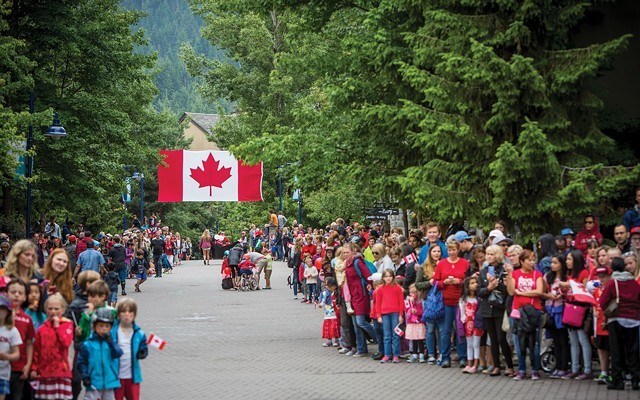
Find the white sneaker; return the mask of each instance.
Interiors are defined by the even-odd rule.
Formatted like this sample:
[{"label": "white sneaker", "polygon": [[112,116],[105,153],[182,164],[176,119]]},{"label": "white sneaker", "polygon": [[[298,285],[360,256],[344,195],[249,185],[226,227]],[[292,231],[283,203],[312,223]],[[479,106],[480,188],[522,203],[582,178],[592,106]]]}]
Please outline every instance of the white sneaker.
[{"label": "white sneaker", "polygon": [[298,300],[298,296],[297,295],[293,297],[294,300]]},{"label": "white sneaker", "polygon": [[426,362],[424,354],[419,354],[419,363],[424,363]]}]

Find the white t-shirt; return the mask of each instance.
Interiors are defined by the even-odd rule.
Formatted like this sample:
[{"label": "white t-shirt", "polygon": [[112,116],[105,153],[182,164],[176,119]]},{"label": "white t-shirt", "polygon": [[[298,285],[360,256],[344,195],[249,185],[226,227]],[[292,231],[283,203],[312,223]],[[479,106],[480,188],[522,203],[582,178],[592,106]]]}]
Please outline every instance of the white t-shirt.
[{"label": "white t-shirt", "polygon": [[119,379],[132,379],[132,365],[131,342],[133,334],[133,329],[131,329],[129,333],[124,332],[121,327],[118,327],[118,345],[123,353],[119,360]]},{"label": "white t-shirt", "polygon": [[[5,326],[0,326],[0,353],[9,354],[12,346],[18,346],[23,343],[20,334],[18,330],[14,327],[10,330]],[[11,366],[9,360],[0,360],[0,379],[6,380],[10,380],[11,372]]]}]

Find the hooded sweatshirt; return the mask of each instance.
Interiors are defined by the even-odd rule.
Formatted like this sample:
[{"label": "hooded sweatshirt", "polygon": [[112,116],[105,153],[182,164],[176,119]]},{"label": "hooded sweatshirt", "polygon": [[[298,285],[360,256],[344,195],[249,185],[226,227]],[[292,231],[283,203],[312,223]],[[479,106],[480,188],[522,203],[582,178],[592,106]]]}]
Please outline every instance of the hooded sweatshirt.
[{"label": "hooded sweatshirt", "polygon": [[577,234],[574,247],[582,252],[586,257],[587,253],[588,241],[595,240],[597,241],[598,245],[602,245],[603,237],[599,230],[598,220],[594,216],[594,223],[591,229],[584,228]]},{"label": "hooded sweatshirt", "polygon": [[619,296],[618,312],[615,318],[609,318],[607,323],[623,319],[638,321],[640,320],[640,286],[631,273],[625,271],[623,272],[613,272],[611,280],[607,283],[601,296],[599,302],[602,308],[606,309],[610,301],[616,301],[617,294],[614,279],[617,283]]}]

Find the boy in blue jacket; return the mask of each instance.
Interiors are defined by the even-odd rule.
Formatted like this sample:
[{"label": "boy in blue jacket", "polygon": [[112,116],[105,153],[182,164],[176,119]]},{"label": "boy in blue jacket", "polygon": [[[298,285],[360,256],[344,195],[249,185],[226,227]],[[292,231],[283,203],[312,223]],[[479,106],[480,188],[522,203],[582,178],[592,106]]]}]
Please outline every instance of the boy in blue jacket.
[{"label": "boy in blue jacket", "polygon": [[113,311],[106,308],[99,308],[92,314],[93,331],[89,337],[83,342],[77,362],[82,377],[82,381],[86,391],[84,400],[111,400],[115,398],[114,389],[121,387],[117,373],[118,369],[118,359],[123,355],[122,351],[111,335],[110,331],[114,323]]},{"label": "boy in blue jacket", "polygon": [[135,322],[137,311],[137,305],[134,299],[130,298],[126,298],[117,304],[117,312],[118,318],[111,330],[111,335],[122,351],[122,356],[117,360],[119,369],[118,370],[120,382],[120,388],[115,389],[115,396],[116,400],[121,400],[125,398],[128,400],[140,400],[140,384],[142,381],[141,369],[138,361],[146,358],[148,354],[147,341],[145,334]]}]

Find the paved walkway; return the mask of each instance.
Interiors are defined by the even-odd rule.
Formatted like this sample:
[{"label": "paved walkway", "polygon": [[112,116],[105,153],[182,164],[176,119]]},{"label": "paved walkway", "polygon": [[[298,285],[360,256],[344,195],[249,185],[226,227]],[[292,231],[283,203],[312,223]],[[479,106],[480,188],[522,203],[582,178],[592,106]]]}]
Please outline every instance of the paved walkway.
[{"label": "paved walkway", "polygon": [[368,359],[360,359],[336,354],[336,350],[321,347],[322,310],[293,300],[285,280],[289,272],[284,263],[274,263],[273,290],[252,292],[223,291],[220,286],[220,261],[206,267],[200,262],[192,261],[175,268],[175,272],[160,279],[152,278],[142,286],[143,293],[133,293],[132,281],[128,280],[129,292],[139,303],[138,322],[148,334],[152,332],[169,342],[164,350],[150,349],[150,357],[142,362],[144,381],[142,388],[142,399],[325,399],[330,400],[353,399],[423,399],[427,398],[476,399],[537,399],[542,400],[563,399],[640,399],[638,392],[608,392],[605,387],[589,382],[548,380],[515,382],[509,378],[463,375],[457,367],[448,370],[424,364],[381,364]]}]

